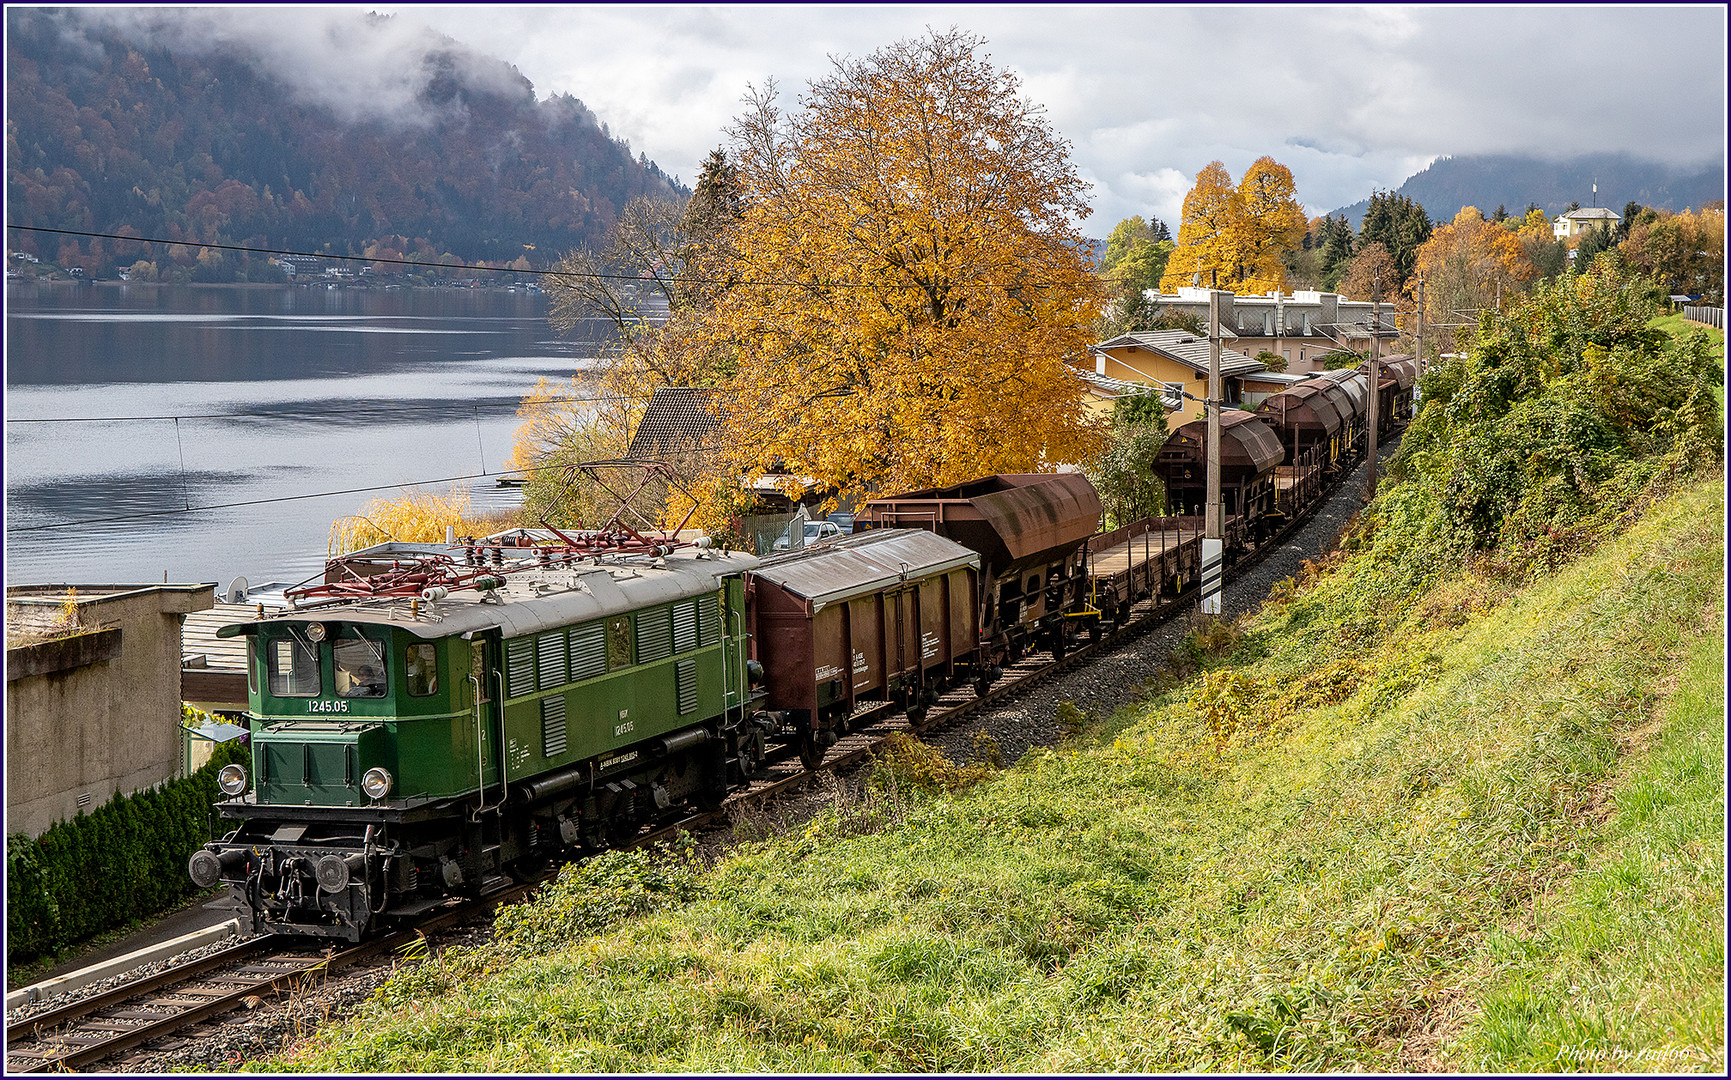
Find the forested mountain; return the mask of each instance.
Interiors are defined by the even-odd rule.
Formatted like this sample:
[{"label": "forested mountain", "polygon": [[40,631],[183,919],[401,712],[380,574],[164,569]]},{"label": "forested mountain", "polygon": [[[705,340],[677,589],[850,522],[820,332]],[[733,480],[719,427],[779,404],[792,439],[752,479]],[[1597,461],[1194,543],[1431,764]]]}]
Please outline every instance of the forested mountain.
[{"label": "forested mountain", "polygon": [[[464,261],[549,263],[568,249],[597,244],[622,205],[636,195],[682,195],[673,179],[608,131],[578,99],[564,95],[537,102],[531,83],[511,66],[439,35],[373,14],[341,28],[348,49],[370,42],[379,64],[322,72],[246,23],[249,45],[234,32],[194,34],[187,20],[204,17],[242,28],[241,13],[137,8],[122,18],[112,10],[7,8],[7,223],[338,254],[429,258],[449,253]],[[7,247],[97,271],[147,254],[142,246],[8,230]],[[263,260],[239,260],[229,254],[221,276],[263,272]]]},{"label": "forested mountain", "polygon": [[[1596,205],[1621,211],[1631,201],[1653,208],[1679,211],[1725,197],[1725,172],[1721,163],[1679,168],[1622,154],[1598,154],[1557,161],[1522,155],[1472,155],[1441,158],[1409,178],[1395,191],[1420,203],[1433,220],[1450,221],[1463,206],[1474,205],[1489,216],[1500,204],[1517,216],[1532,202],[1554,218],[1575,201],[1582,206],[1594,205],[1593,183],[1598,185]],[[1368,205],[1368,199],[1332,212],[1346,217],[1356,229]]]}]

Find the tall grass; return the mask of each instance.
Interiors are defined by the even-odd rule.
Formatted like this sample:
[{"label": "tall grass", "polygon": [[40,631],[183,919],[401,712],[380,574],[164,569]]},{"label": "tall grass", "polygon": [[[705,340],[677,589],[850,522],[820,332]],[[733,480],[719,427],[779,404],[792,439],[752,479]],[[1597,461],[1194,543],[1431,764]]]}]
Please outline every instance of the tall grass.
[{"label": "tall grass", "polygon": [[[1681,1003],[1617,1025],[1614,1045],[1670,1068],[1724,1069],[1723,1019],[1700,1003],[1723,986],[1723,942],[1691,930],[1712,923],[1724,862],[1710,831],[1687,847],[1725,781],[1714,745],[1678,728],[1679,765],[1660,764],[1678,710],[1712,713],[1711,701],[1659,710],[1680,655],[1700,656],[1710,613],[1723,611],[1723,478],[1668,499],[1623,537],[1514,596],[1461,580],[1440,603],[1456,612],[1383,655],[1313,664],[1285,608],[1255,619],[1229,657],[1242,684],[1190,682],[1078,730],[1073,742],[957,784],[915,781],[955,775],[931,758],[904,758],[859,798],[796,831],[741,845],[710,869],[674,854],[664,866],[621,859],[604,880],[562,887],[505,918],[499,942],[408,966],[351,1022],[324,1031],[263,1068],[312,1071],[623,1072],[1455,1070],[1592,1067],[1544,1057],[1564,1035],[1564,1007],[1521,997],[1601,958],[1571,918],[1627,949],[1649,949],[1638,970],[1599,997],[1607,1016],[1649,1005],[1667,965],[1693,972]],[[1595,890],[1592,879],[1641,849],[1677,863],[1662,886],[1670,916],[1629,909],[1654,895]],[[1677,769],[1693,777],[1683,811],[1641,811],[1662,804]],[[1520,1035],[1494,1019],[1522,1008],[1537,1018]],[[1607,803],[1630,810],[1624,833],[1606,826]],[[1697,1057],[1659,1057],[1659,1048],[1695,1046]],[[1557,906],[1574,889],[1599,901]],[[1668,919],[1669,937],[1644,929]]]},{"label": "tall grass", "polygon": [[445,541],[448,527],[454,528],[458,535],[476,535],[509,527],[511,514],[471,517],[471,497],[467,487],[458,487],[443,495],[410,488],[398,497],[376,499],[358,513],[337,519],[331,526],[327,552],[334,555],[389,541],[435,543]]}]

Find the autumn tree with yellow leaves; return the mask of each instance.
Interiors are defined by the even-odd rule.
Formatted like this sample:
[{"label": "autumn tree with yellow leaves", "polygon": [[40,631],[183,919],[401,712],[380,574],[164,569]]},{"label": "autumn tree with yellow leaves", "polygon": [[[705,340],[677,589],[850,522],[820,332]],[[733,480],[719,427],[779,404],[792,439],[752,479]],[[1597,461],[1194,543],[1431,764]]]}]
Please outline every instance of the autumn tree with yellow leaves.
[{"label": "autumn tree with yellow leaves", "polygon": [[1254,161],[1237,187],[1221,161],[1211,162],[1198,174],[1196,184],[1185,197],[1177,247],[1168,260],[1160,288],[1164,293],[1194,284],[1250,294],[1285,288],[1286,279],[1283,254],[1302,244],[1308,223],[1295,196],[1295,185],[1290,170],[1266,155]]},{"label": "autumn tree with yellow leaves", "polygon": [[1090,459],[1102,445],[1100,425],[1088,417],[1070,359],[1084,356],[1104,295],[1075,222],[1089,215],[1085,185],[1039,107],[1020,97],[1017,76],[976,54],[983,41],[953,29],[897,43],[859,59],[844,58],[785,112],[773,85],[753,93],[729,132],[742,210],[727,234],[733,282],[692,325],[701,351],[732,363],[722,418],[731,474],[805,476],[844,497],[943,485],[990,473],[1044,471]]},{"label": "autumn tree with yellow leaves", "polygon": [[1450,224],[1436,228],[1416,253],[1416,269],[1425,280],[1425,320],[1438,327],[1438,339],[1447,352],[1449,336],[1447,324],[1463,322],[1463,315],[1493,305],[1498,289],[1509,294],[1526,285],[1536,274],[1517,234],[1486,220],[1476,207],[1463,207]]}]

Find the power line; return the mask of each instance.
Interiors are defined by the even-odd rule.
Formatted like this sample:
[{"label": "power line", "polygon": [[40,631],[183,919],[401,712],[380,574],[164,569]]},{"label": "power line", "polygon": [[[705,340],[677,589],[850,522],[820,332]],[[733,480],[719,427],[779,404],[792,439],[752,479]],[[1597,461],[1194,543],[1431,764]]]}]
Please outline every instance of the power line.
[{"label": "power line", "polygon": [[[498,273],[529,274],[558,278],[643,282],[657,279],[641,274],[614,274],[543,269],[529,269],[457,263],[431,263],[415,260],[340,255],[281,249],[257,248],[192,240],[177,240],[9,224],[8,229],[69,236],[240,252],[250,254],[284,255],[340,261],[409,266],[425,270],[468,270]],[[755,281],[674,275],[684,283],[809,289],[818,288],[853,288],[883,290],[924,289],[922,284],[893,285],[867,282]],[[1072,286],[1080,282],[1034,282],[1019,281],[1009,283],[967,282],[973,288],[1002,288],[1007,290]]]},{"label": "power line", "polygon": [[[380,413],[420,411],[458,411],[471,412],[480,408],[520,410],[523,406],[523,399],[492,402],[454,401],[448,404],[396,405],[386,403],[350,408],[292,408],[267,411],[252,411],[206,414],[25,418],[6,417],[7,424],[37,424],[153,421],[158,422],[188,420],[272,419],[311,416],[374,416]],[[612,400],[605,396],[571,396],[535,397],[535,402],[597,403]]]},{"label": "power line", "polygon": [[389,484],[280,497],[258,499],[164,510],[144,511],[130,514],[91,518],[40,525],[9,528],[8,532],[31,532],[90,525],[108,524],[149,518],[339,496],[418,487],[518,473],[536,472],[548,468],[563,468],[563,466],[539,466],[526,469],[512,469],[493,474],[469,474],[409,483]]},{"label": "power line", "polygon": [[[232,502],[152,511],[10,528],[8,532],[32,532],[91,525],[110,524],[143,519],[323,498],[382,491],[411,489],[440,484],[519,474],[525,475],[553,470],[562,470],[572,467],[571,463],[556,463],[505,470],[494,473],[465,474],[434,479]],[[631,464],[625,459],[586,463],[598,465]],[[690,453],[705,450],[719,450],[720,446],[691,448]]]}]

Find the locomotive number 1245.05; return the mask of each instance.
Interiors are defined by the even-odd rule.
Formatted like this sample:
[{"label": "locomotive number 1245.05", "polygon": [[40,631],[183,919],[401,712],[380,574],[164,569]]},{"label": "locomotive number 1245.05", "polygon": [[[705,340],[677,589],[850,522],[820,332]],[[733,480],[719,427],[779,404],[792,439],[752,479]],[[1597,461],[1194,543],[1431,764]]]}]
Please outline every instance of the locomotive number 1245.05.
[{"label": "locomotive number 1245.05", "polygon": [[309,713],[347,713],[349,709],[349,702],[342,700],[314,699],[307,702]]}]

